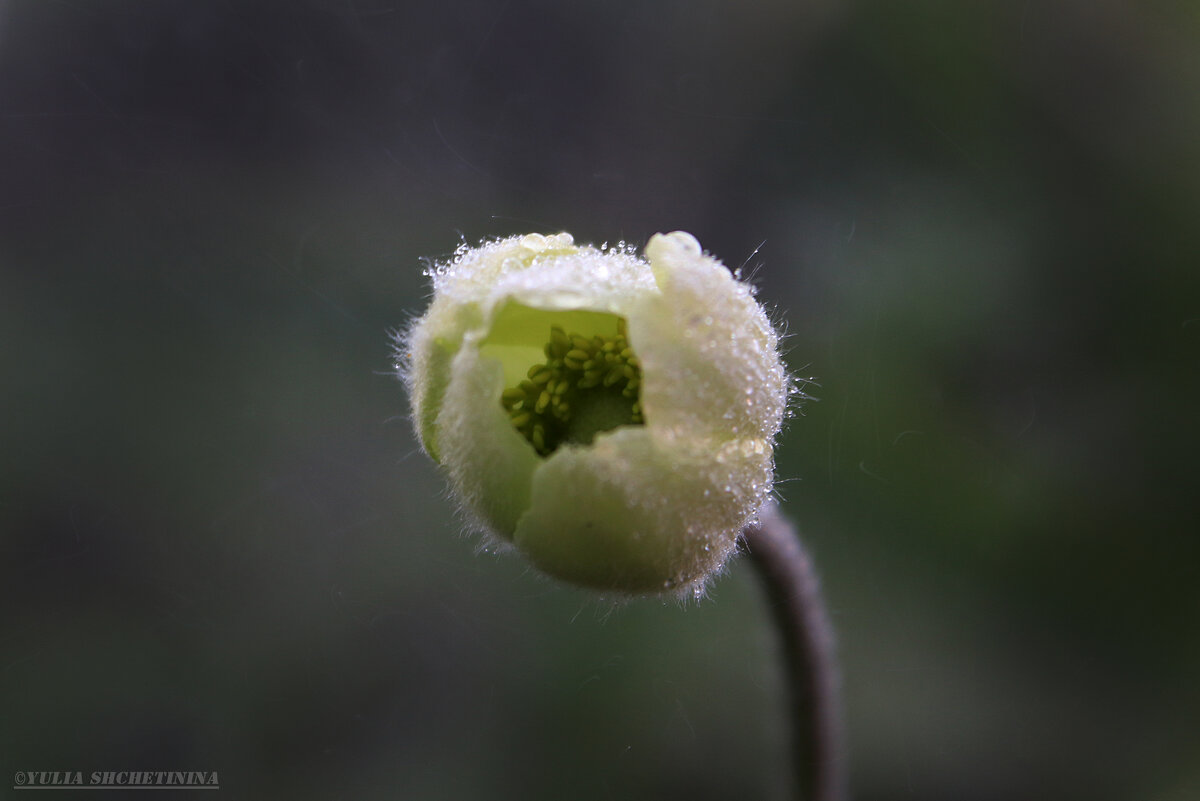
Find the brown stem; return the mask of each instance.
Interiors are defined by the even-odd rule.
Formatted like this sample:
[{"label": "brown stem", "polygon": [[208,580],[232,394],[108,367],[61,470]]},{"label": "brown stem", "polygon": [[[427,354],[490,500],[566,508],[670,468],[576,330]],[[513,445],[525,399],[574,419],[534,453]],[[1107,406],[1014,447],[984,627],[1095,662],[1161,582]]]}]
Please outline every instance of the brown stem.
[{"label": "brown stem", "polygon": [[819,588],[819,582],[811,560],[790,522],[785,519],[774,504],[769,504],[760,515],[760,522],[745,529],[742,535],[746,548],[761,574],[781,637],[789,679],[796,776],[799,796],[804,801],[842,801],[846,795],[845,763],[839,698],[840,682],[836,663],[834,635]]}]

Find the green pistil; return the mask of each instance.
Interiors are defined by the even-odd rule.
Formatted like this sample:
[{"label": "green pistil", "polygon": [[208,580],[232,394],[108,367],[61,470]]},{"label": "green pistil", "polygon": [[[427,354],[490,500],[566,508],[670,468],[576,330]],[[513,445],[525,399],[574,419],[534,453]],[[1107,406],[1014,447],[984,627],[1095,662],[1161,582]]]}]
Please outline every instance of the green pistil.
[{"label": "green pistil", "polygon": [[640,391],[642,376],[640,363],[627,342],[625,323],[620,320],[617,335],[586,337],[567,333],[559,326],[551,326],[549,342],[545,345],[546,362],[529,367],[526,380],[502,392],[501,401],[514,426],[542,456],[548,455],[564,442],[589,444],[596,434],[622,425],[643,424]]}]

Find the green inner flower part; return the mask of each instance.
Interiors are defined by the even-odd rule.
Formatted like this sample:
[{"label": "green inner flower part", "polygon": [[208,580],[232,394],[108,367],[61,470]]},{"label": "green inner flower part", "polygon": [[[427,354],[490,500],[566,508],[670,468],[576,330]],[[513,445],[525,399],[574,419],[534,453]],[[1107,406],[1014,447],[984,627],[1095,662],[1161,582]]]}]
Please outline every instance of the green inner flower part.
[{"label": "green inner flower part", "polygon": [[546,362],[529,367],[525,381],[503,391],[501,401],[514,426],[533,446],[540,456],[549,455],[563,443],[590,444],[596,435],[622,425],[639,425],[643,423],[640,388],[642,379],[640,362],[628,344],[624,320],[619,320],[616,335],[587,337],[567,333],[561,326],[551,326],[549,339],[544,348]]}]

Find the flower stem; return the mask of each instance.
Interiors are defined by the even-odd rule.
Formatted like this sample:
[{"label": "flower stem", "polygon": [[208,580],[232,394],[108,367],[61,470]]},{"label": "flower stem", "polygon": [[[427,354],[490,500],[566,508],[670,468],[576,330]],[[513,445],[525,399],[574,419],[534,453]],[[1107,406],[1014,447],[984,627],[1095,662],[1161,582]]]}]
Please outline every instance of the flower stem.
[{"label": "flower stem", "polygon": [[846,795],[845,763],[839,694],[840,682],[836,663],[834,636],[812,562],[792,524],[785,519],[774,504],[769,504],[761,513],[759,523],[747,527],[742,533],[744,544],[762,576],[782,642],[790,687],[790,704],[793,730],[795,772],[799,797],[805,801],[841,801]]}]

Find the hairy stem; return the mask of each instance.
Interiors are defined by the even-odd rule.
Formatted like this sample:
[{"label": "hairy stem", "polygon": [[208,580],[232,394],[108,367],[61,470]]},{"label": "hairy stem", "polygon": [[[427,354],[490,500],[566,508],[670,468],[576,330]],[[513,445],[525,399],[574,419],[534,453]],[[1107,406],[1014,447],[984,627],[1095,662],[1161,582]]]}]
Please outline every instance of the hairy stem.
[{"label": "hairy stem", "polygon": [[846,795],[845,763],[839,694],[840,682],[836,663],[834,635],[820,591],[819,582],[811,560],[790,522],[785,519],[773,503],[763,510],[758,524],[747,527],[742,533],[744,544],[762,576],[782,642],[790,688],[790,709],[793,727],[795,772],[799,797],[805,801],[841,801]]}]

